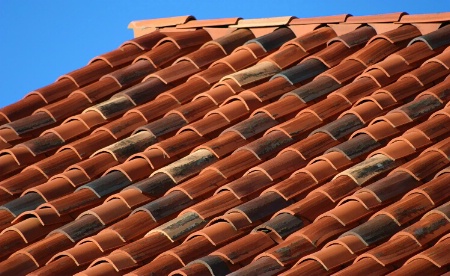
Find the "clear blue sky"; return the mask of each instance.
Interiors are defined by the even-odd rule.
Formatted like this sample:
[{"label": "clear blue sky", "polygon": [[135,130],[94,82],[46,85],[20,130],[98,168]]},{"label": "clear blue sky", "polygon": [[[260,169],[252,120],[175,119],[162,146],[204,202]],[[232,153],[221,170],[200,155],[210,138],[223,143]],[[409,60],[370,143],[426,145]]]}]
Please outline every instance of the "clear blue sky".
[{"label": "clear blue sky", "polygon": [[118,47],[122,42],[133,37],[132,30],[127,29],[128,23],[134,20],[185,15],[194,15],[198,19],[229,17],[255,18],[294,15],[298,17],[307,17],[348,13],[355,15],[364,15],[403,11],[413,14],[450,11],[450,2],[446,0],[373,0],[365,1],[311,0],[307,1],[299,0],[255,0],[139,0],[135,1],[65,0],[61,1],[41,0],[37,1],[29,0],[18,1],[12,0],[0,0],[0,108],[16,101],[32,90],[46,85],[54,81],[61,75],[83,66],[93,57]]}]

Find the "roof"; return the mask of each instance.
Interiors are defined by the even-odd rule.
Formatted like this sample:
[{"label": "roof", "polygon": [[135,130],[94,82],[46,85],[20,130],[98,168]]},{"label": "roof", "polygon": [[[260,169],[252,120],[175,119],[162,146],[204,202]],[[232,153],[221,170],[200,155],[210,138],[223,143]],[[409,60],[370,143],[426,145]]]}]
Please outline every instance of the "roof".
[{"label": "roof", "polygon": [[21,100],[0,110],[0,229],[0,275],[123,275],[226,275],[369,274],[438,275],[450,270],[450,218],[450,76],[450,13],[420,15],[394,14],[367,16],[342,15],[313,18],[218,19],[198,20],[191,16],[131,22],[137,37],[123,43],[119,48],[94,58],[84,67],[63,75],[55,82],[31,92]]}]

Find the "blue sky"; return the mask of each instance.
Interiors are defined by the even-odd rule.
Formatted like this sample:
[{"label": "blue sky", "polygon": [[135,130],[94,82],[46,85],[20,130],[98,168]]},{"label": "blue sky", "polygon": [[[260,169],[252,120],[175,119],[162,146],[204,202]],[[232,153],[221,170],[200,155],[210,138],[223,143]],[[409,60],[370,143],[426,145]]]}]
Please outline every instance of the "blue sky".
[{"label": "blue sky", "polygon": [[18,100],[31,91],[55,81],[59,76],[85,65],[92,57],[116,48],[124,41],[133,37],[132,30],[127,29],[128,23],[134,20],[185,15],[194,15],[198,19],[229,17],[255,18],[294,15],[298,17],[308,17],[348,13],[355,15],[364,15],[403,11],[413,14],[450,11],[449,1],[445,0],[400,0],[388,1],[384,0],[356,1],[321,0],[313,1],[291,0],[275,0],[271,1],[261,0],[218,0],[170,0],[104,1],[96,0],[60,1],[42,0],[38,1],[26,0],[21,1],[7,0],[0,0],[0,108]]}]

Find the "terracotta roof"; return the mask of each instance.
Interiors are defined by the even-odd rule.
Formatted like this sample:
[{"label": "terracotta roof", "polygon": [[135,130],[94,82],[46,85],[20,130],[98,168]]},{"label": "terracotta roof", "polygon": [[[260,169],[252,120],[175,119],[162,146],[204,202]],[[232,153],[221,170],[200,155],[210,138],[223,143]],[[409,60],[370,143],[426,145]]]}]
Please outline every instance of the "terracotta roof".
[{"label": "terracotta roof", "polygon": [[258,19],[237,18],[198,20],[191,16],[135,21],[130,24],[137,36],[114,50],[94,58],[84,67],[63,75],[54,83],[31,92],[21,100],[0,110],[0,243],[0,275],[123,275],[226,275],[294,275],[325,274],[360,275],[364,274],[439,275],[450,270],[450,168],[450,36],[450,13],[421,15],[393,14],[367,16],[338,15],[314,18],[283,17]]}]

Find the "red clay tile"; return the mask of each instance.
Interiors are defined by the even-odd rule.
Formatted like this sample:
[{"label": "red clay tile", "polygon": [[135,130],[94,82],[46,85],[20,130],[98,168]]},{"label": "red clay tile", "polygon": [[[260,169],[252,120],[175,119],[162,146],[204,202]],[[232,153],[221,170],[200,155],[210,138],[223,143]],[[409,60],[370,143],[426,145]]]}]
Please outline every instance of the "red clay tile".
[{"label": "red clay tile", "polygon": [[268,60],[272,62],[277,65],[280,69],[282,69],[286,68],[295,63],[299,60],[307,56],[308,54],[303,50],[301,48],[294,45],[287,45],[287,46],[282,49],[284,50],[278,51],[265,58],[264,60]]},{"label": "red clay tile", "polygon": [[352,32],[340,36],[332,39],[327,43],[330,44],[337,41],[338,41],[342,42],[350,48],[369,40],[372,36],[376,35],[375,31],[372,27],[368,26],[364,26],[364,27],[359,28]]},{"label": "red clay tile", "polygon": [[[69,79],[62,79],[52,84],[47,86],[36,90],[27,95],[24,100],[31,100],[31,103],[28,101],[23,101],[23,103],[27,104],[31,104],[34,106],[32,103],[36,103],[36,99],[31,98],[27,99],[29,96],[36,95],[40,96],[47,103],[54,102],[63,98],[69,95],[73,91],[79,87]],[[29,110],[30,113],[35,110]]]},{"label": "red clay tile", "polygon": [[318,183],[307,174],[303,173],[299,173],[292,176],[268,189],[267,192],[274,191],[283,196],[287,200],[291,199],[305,191],[309,191],[313,186]]},{"label": "red clay tile", "polygon": [[230,132],[234,132],[239,134],[243,138],[247,140],[271,127],[276,125],[277,122],[268,115],[264,113],[258,113],[248,119],[241,122],[232,126],[224,131],[223,133]]},{"label": "red clay tile", "polygon": [[[37,109],[41,107],[46,105],[47,103],[43,97],[38,94],[30,94],[21,100],[15,103],[0,109],[0,113],[2,116],[2,121],[6,121],[5,123],[13,121],[29,115],[33,113]],[[76,88],[75,86],[71,81],[69,85],[73,85],[75,87],[70,88],[70,92],[71,91]],[[70,93],[69,91],[67,95]]]},{"label": "red clay tile", "polygon": [[92,64],[98,61],[103,61],[113,68],[117,69],[132,61],[136,57],[144,51],[137,46],[132,44],[128,44],[123,46],[120,48],[104,54],[91,59],[90,64]]},{"label": "red clay tile", "polygon": [[362,50],[357,52],[346,59],[347,60],[356,60],[358,61],[367,67],[372,65],[380,61],[388,55],[393,53],[397,51],[400,47],[393,43],[384,39],[375,39]]},{"label": "red clay tile", "polygon": [[195,51],[198,49],[198,46],[195,46],[183,48],[180,49],[175,43],[169,43],[164,43],[159,45],[155,48],[136,57],[134,63],[145,61],[149,62],[153,67],[158,68],[164,68],[169,66],[178,58]]},{"label": "red clay tile", "polygon": [[202,236],[197,236],[188,240],[182,244],[170,250],[168,250],[163,254],[168,254],[176,256],[180,260],[183,265],[187,265],[188,263],[213,251],[215,247],[208,239]]},{"label": "red clay tile", "polygon": [[0,254],[0,260],[4,260],[10,256],[13,253],[26,246],[26,242],[22,237],[20,233],[15,231],[6,231],[1,233],[0,244],[1,244],[3,249],[1,253]]},{"label": "red clay tile", "polygon": [[172,66],[152,74],[151,74],[144,79],[144,81],[150,78],[158,78],[166,84],[171,83],[180,83],[186,80],[190,76],[200,71],[195,65],[188,61],[180,61]]},{"label": "red clay tile", "polygon": [[156,68],[149,62],[145,60],[138,60],[138,61],[124,68],[120,69],[108,74],[103,76],[102,78],[111,78],[115,80],[122,88],[128,87],[139,82],[147,75],[156,71]]},{"label": "red clay tile", "polygon": [[210,275],[211,273],[207,266],[204,265],[199,263],[190,263],[189,265],[179,269],[175,269],[170,275],[173,276],[177,275],[176,276],[180,275],[184,276],[197,275]]},{"label": "red clay tile", "polygon": [[217,194],[213,197],[214,201],[212,200],[208,201],[204,201],[189,208],[184,210],[184,212],[195,212],[201,216],[204,220],[210,219],[218,215],[223,213],[229,209],[233,207],[242,203],[233,193],[229,192],[222,192]]},{"label": "red clay tile", "polygon": [[231,155],[226,159],[223,159],[207,168],[208,169],[216,170],[221,175],[228,179],[232,178],[241,173],[249,167],[256,165],[260,161],[254,154],[247,150],[243,150]]},{"label": "red clay tile", "polygon": [[215,63],[214,65],[209,68],[190,77],[188,80],[199,78],[208,84],[211,85],[217,82],[224,76],[233,73],[234,71],[230,66],[224,63]]},{"label": "red clay tile", "polygon": [[246,44],[235,49],[237,50],[233,51],[236,52],[240,50],[245,50],[250,51],[255,58],[260,59],[261,59],[269,54],[271,52],[267,52],[259,43],[246,43]]},{"label": "red clay tile", "polygon": [[362,273],[367,269],[369,269],[371,273],[381,274],[385,274],[389,273],[390,270],[388,268],[381,265],[375,260],[370,258],[367,258],[362,261],[358,262],[357,262],[350,266],[336,273],[336,275],[347,275],[348,272],[352,275],[359,275],[357,274]]},{"label": "red clay tile", "polygon": [[253,225],[248,221],[248,220],[244,214],[235,212],[233,213],[228,213],[222,216],[215,220],[212,220],[211,223],[216,223],[221,221],[225,221],[229,223],[237,230],[242,230],[247,229]]},{"label": "red clay tile", "polygon": [[280,263],[284,265],[288,265],[293,263],[298,260],[299,257],[315,251],[317,250],[315,246],[305,239],[306,238],[290,236],[285,240],[287,241],[274,247],[259,256],[269,257],[276,260]]},{"label": "red clay tile", "polygon": [[233,152],[236,148],[247,144],[247,141],[238,134],[234,132],[228,131],[230,132],[225,132],[221,135],[215,139],[206,142],[194,149],[194,151],[198,149],[206,149],[210,151],[216,155],[216,157],[221,158]]},{"label": "red clay tile", "polygon": [[[208,45],[213,44],[219,46],[223,51],[225,53],[229,55],[233,52],[233,50],[242,45],[249,40],[254,38],[253,34],[250,30],[246,29],[240,29],[236,30],[233,30],[225,35],[215,39],[215,40],[206,43],[201,47],[205,47]],[[211,28],[206,28],[207,31],[211,30]]]},{"label": "red clay tile", "polygon": [[54,209],[60,215],[68,214],[88,208],[101,202],[97,196],[93,191],[86,189],[81,190],[77,192],[57,199],[44,205],[50,207]]},{"label": "red clay tile", "polygon": [[323,121],[324,121],[338,114],[344,110],[349,107],[349,103],[344,99],[341,97],[333,95],[330,95],[327,99],[326,101],[322,101],[312,106],[307,108],[300,112],[309,112],[313,113]]},{"label": "red clay tile", "polygon": [[411,275],[415,273],[425,275],[445,275],[446,271],[444,267],[439,267],[429,261],[425,259],[418,258],[411,262],[390,273],[389,275]]},{"label": "red clay tile", "polygon": [[254,172],[261,172],[272,181],[275,179],[282,177],[288,174],[293,172],[296,168],[301,167],[301,164],[306,164],[305,160],[296,152],[290,151],[286,151],[281,153],[276,157],[266,161],[260,165],[254,167],[245,174],[248,175]]},{"label": "red clay tile", "polygon": [[[252,115],[256,115],[263,112],[270,116],[272,119],[276,119],[279,117],[287,117],[288,119],[295,115],[294,113],[298,111],[298,109],[306,106],[302,100],[297,97],[290,96],[292,97],[287,97],[280,100],[267,105],[261,108],[256,110]],[[291,91],[293,87],[288,89]],[[276,79],[281,79],[280,77]]]},{"label": "red clay tile", "polygon": [[172,41],[177,44],[180,48],[190,47],[192,46],[201,45],[209,41],[210,37],[206,31],[199,29],[201,30],[196,30],[192,32],[175,32],[167,33],[169,39],[163,39],[159,41],[157,45],[164,43],[164,41]]},{"label": "red clay tile", "polygon": [[335,67],[329,70],[325,73],[324,72],[323,76],[327,76],[333,78],[337,83],[341,84],[345,84],[349,82],[355,77],[361,73],[366,67],[361,63],[357,61],[351,60],[346,60],[342,63],[341,63],[339,67]]},{"label": "red clay tile", "polygon": [[11,194],[21,194],[25,190],[30,187],[38,185],[46,182],[47,178],[39,171],[35,169],[29,169],[0,182],[0,186]]},{"label": "red clay tile", "polygon": [[[110,62],[102,60],[98,60],[88,64],[88,65],[80,69],[76,70],[64,75],[60,76],[58,80],[62,79],[67,78],[71,80],[79,87],[85,86],[86,85],[99,79],[100,77],[113,71],[113,66]],[[130,52],[136,48],[133,46],[128,46],[129,48],[124,49],[127,53]]]},{"label": "red clay tile", "polygon": [[[120,200],[111,200],[86,212],[83,212],[79,217],[79,218],[85,215],[89,215],[90,214],[95,216],[103,223],[101,224],[107,225],[127,216],[131,211],[124,201]],[[112,209],[115,212],[111,212]]]},{"label": "red clay tile", "polygon": [[294,270],[301,271],[303,270],[299,266],[305,266],[306,262],[316,261],[322,264],[325,270],[329,271],[337,268],[342,265],[347,264],[354,258],[352,253],[350,252],[343,246],[337,244],[328,246],[325,250],[321,250],[317,252],[307,256],[303,258],[294,266]]},{"label": "red clay tile", "polygon": [[29,273],[38,268],[38,265],[28,256],[24,254],[19,254],[10,258],[3,262],[0,266],[0,273],[12,273],[16,275],[25,274]]},{"label": "red clay tile", "polygon": [[90,275],[115,275],[117,276],[122,274],[116,271],[116,270],[111,264],[107,263],[101,263],[91,267],[90,267],[82,272],[75,274],[77,275],[81,275],[85,276]]},{"label": "red clay tile", "polygon": [[198,135],[197,132],[189,131],[183,131],[177,135],[172,137],[153,146],[155,148],[159,148],[163,152],[170,158],[186,152],[192,150],[193,148],[206,141],[203,137]]},{"label": "red clay tile", "polygon": [[331,68],[337,65],[346,57],[350,55],[356,51],[358,49],[348,47],[348,46],[343,43],[334,43],[330,45],[330,46],[319,52],[310,56],[310,57],[306,58],[306,60],[311,59],[317,59],[324,63],[328,68]]},{"label": "red clay tile", "polygon": [[224,58],[213,63],[212,66],[223,63],[231,68],[235,71],[238,71],[254,64],[257,62],[257,58],[255,58],[252,52],[244,48],[245,49],[239,49],[239,47],[237,51],[235,50],[232,54],[225,57]]},{"label": "red clay tile", "polygon": [[328,135],[320,132],[315,132],[315,133],[299,142],[298,142],[283,150],[280,154],[282,154],[287,151],[294,151],[296,152],[305,159],[309,159],[322,153],[327,149],[339,143]]},{"label": "red clay tile", "polygon": [[183,57],[174,62],[177,63],[183,60],[187,60],[191,62],[197,66],[199,68],[204,68],[208,66],[215,61],[220,59],[226,56],[222,49],[218,46],[213,44],[209,45],[207,45],[198,50]]},{"label": "red clay tile", "polygon": [[[77,186],[80,182],[78,181],[85,181],[89,179],[98,177],[105,172],[108,168],[117,164],[118,163],[114,156],[110,154],[105,152],[106,153],[101,153],[89,158],[69,167],[65,173],[69,173],[68,177],[71,181],[73,185]],[[88,179],[84,179],[79,176],[75,176],[76,180],[72,180],[73,175],[70,171],[74,169],[83,172]],[[101,162],[102,166],[95,166]]]},{"label": "red clay tile", "polygon": [[290,136],[290,137],[305,136],[305,134],[313,129],[318,126],[322,125],[322,120],[313,113],[307,110],[305,112],[299,113],[299,115],[291,120],[287,122],[277,126],[268,131],[273,131],[278,130],[283,132]]},{"label": "red clay tile", "polygon": [[37,186],[27,190],[29,192],[36,192],[44,198],[47,202],[54,199],[58,198],[63,195],[65,195],[71,193],[75,190],[72,184],[67,180],[63,178],[57,178],[53,180],[43,184]]},{"label": "red clay tile", "polygon": [[273,77],[269,82],[263,83],[254,87],[247,89],[251,92],[262,102],[267,101],[273,99],[290,91],[295,88],[290,82],[290,81],[284,78],[277,77]]},{"label": "red clay tile", "polygon": [[148,34],[140,36],[141,37],[136,37],[130,40],[124,42],[121,46],[132,44],[137,46],[143,50],[149,50],[160,40],[165,37],[167,36],[160,32],[153,32]]},{"label": "red clay tile", "polygon": [[246,262],[245,261],[249,258],[253,257],[258,253],[274,245],[275,245],[274,241],[268,237],[265,233],[259,232],[254,232],[237,241],[233,242],[214,252],[210,255],[216,255],[221,256],[227,259],[233,264]]},{"label": "red clay tile", "polygon": [[238,232],[231,224],[224,222],[218,222],[209,226],[190,235],[186,240],[187,241],[194,237],[198,236],[202,236],[206,238],[215,246],[220,246],[230,241],[237,236],[242,234],[242,232]]},{"label": "red clay tile", "polygon": [[324,273],[323,265],[318,262],[307,262],[302,266],[298,267],[300,268],[301,267],[301,272],[298,270],[297,266],[296,266],[289,270],[284,273],[280,274],[281,275],[285,276],[292,275],[298,275],[298,273],[305,273],[307,275],[319,275],[322,273]]},{"label": "red clay tile", "polygon": [[409,77],[413,78],[423,86],[441,77],[442,77],[446,76],[448,72],[446,68],[441,64],[436,62],[430,62],[422,64],[424,66],[419,68],[415,70],[414,70],[409,73],[401,77],[404,78]]},{"label": "red clay tile", "polygon": [[175,256],[166,254],[166,255],[158,256],[156,259],[145,265],[129,273],[128,275],[148,275],[149,273],[153,275],[169,275],[173,271],[182,267],[182,264],[179,259]]},{"label": "red clay tile", "polygon": [[208,168],[200,173],[198,176],[187,181],[172,189],[173,190],[178,190],[183,192],[188,195],[192,199],[196,199],[203,196],[206,192],[212,192],[217,189],[217,187],[222,185],[226,182],[226,178],[216,170]]}]

